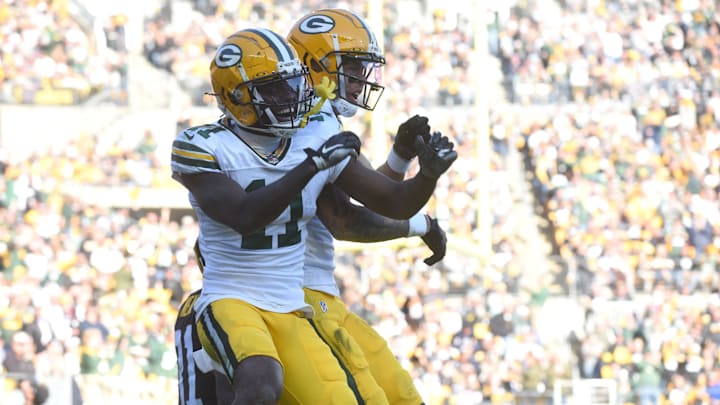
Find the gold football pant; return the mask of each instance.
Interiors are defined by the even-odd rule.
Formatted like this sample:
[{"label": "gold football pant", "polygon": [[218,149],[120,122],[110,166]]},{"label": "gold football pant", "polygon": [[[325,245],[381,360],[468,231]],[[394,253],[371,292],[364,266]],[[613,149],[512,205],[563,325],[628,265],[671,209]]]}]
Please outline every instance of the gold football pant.
[{"label": "gold football pant", "polygon": [[[354,378],[361,395],[367,404],[386,403],[393,405],[421,405],[423,401],[407,371],[402,367],[387,345],[386,341],[365,321],[350,311],[339,297],[305,288],[305,300],[315,311],[313,321],[319,333]],[[386,402],[377,392],[378,385],[385,394]],[[367,376],[367,368],[372,376]]]},{"label": "gold football pant", "polygon": [[240,362],[251,356],[269,356],[279,361],[283,368],[284,379],[283,390],[279,404],[298,405],[323,404],[334,405],[344,405],[356,403],[355,395],[348,385],[346,376],[332,352],[301,313],[279,313],[262,310],[241,300],[233,299],[221,299],[210,304],[202,313],[197,323],[199,337],[203,347],[214,360],[220,363],[231,380],[235,369]]}]

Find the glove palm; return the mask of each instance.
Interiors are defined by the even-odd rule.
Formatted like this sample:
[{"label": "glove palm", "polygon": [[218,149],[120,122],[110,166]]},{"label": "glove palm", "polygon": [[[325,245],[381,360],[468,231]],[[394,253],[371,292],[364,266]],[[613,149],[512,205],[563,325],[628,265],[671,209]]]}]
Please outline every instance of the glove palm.
[{"label": "glove palm", "polygon": [[428,178],[436,180],[449,169],[452,164],[458,157],[457,153],[454,149],[454,144],[446,137],[436,130],[432,135],[427,143],[421,137],[417,137],[415,141],[415,148],[418,152],[418,156],[420,165],[420,173]]}]

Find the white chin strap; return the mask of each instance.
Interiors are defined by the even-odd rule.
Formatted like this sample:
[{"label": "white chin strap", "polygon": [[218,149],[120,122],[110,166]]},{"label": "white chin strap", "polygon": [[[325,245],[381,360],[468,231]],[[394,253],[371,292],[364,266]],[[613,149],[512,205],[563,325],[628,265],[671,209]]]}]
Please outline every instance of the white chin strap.
[{"label": "white chin strap", "polygon": [[267,108],[263,110],[263,111],[270,120],[271,124],[267,126],[267,131],[278,137],[285,138],[289,138],[293,136],[297,131],[299,129],[300,119],[295,120],[292,124],[279,124],[277,119],[272,112],[271,108]]},{"label": "white chin strap", "polygon": [[338,115],[345,117],[351,117],[355,115],[358,110],[358,106],[352,104],[345,100],[340,98],[335,98],[337,99],[331,101],[333,108]]},{"label": "white chin strap", "polygon": [[[269,107],[262,109],[256,106],[255,109],[259,120],[262,116],[264,114],[270,122],[266,129],[256,128],[262,131],[268,132],[278,137],[285,138],[290,138],[296,133],[302,118],[298,118],[291,123],[280,123],[273,113],[271,108]],[[254,88],[254,98],[262,103],[264,100],[261,94]]]},{"label": "white chin strap", "polygon": [[[278,137],[285,138],[290,138],[299,130],[299,126],[286,128],[282,127],[274,126],[269,126],[265,128],[253,127],[252,126],[251,131],[257,131],[267,133]],[[244,127],[221,103],[219,103],[221,111],[230,118],[231,124],[242,128]]]},{"label": "white chin strap", "polygon": [[269,127],[268,130],[274,135],[281,138],[289,138],[293,136],[298,130],[300,128],[291,128],[273,127]]}]

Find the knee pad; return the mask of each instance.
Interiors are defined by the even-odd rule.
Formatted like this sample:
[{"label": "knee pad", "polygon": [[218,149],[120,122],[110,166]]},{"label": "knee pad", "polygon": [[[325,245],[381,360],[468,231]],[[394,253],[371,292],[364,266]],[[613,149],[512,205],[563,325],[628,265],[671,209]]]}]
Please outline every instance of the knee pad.
[{"label": "knee pad", "polygon": [[347,367],[351,373],[361,369],[367,369],[369,365],[361,348],[355,339],[349,333],[346,329],[342,327],[335,321],[326,319],[324,320],[321,319],[317,324],[322,337],[340,359],[345,367]]},{"label": "knee pad", "polygon": [[251,403],[274,404],[280,399],[282,392],[282,385],[278,386],[274,381],[259,381],[246,381],[246,383],[242,383],[238,386],[234,386],[235,396],[236,398],[242,398],[247,402]]},{"label": "knee pad", "polygon": [[361,397],[363,402],[367,405],[389,405],[388,400],[384,392],[374,378],[370,371],[369,364],[360,346],[347,330],[333,320],[325,319],[320,319],[318,326],[319,332],[343,366],[352,378],[351,387],[355,393]]}]

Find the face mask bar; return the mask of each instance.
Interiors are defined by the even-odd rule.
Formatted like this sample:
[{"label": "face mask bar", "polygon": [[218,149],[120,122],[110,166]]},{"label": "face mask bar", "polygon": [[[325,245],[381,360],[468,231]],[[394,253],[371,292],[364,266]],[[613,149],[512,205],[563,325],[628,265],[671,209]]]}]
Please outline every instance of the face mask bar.
[{"label": "face mask bar", "polygon": [[[376,106],[385,89],[382,85],[382,67],[385,61],[383,57],[375,57],[366,53],[359,53],[339,52],[330,55],[325,60],[335,60],[337,64],[337,71],[327,71],[331,74],[336,75],[338,83],[338,96],[350,103],[364,109],[372,111]],[[361,90],[356,94],[352,94],[351,89],[355,89],[362,84]]]},{"label": "face mask bar", "polygon": [[[309,84],[308,70],[306,68],[296,70],[288,75],[282,75],[278,73],[256,80],[245,83],[236,90],[242,95],[244,87],[251,96],[251,101],[240,105],[251,105],[255,110],[260,124],[278,136],[288,136],[298,129],[301,119],[312,107],[313,93],[312,88]],[[286,134],[285,130],[292,130]]]}]

